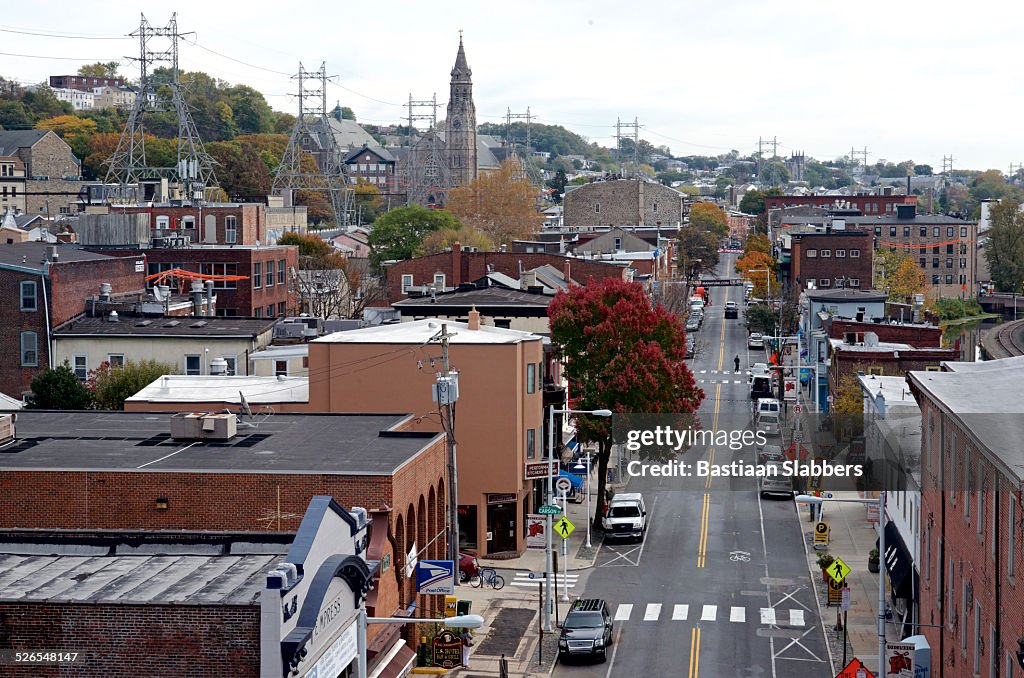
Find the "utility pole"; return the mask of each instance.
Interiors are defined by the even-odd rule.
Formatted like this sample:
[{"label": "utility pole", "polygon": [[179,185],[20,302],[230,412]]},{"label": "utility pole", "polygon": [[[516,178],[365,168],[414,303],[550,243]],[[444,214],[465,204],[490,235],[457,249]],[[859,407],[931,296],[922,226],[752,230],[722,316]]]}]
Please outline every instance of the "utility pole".
[{"label": "utility pole", "polygon": [[459,553],[458,501],[457,482],[457,446],[455,436],[455,420],[454,405],[458,398],[458,373],[451,370],[449,358],[449,339],[456,334],[448,332],[446,323],[442,323],[440,331],[432,337],[430,341],[440,343],[442,350],[442,359],[443,373],[436,374],[436,383],[434,387],[434,400],[440,407],[444,407],[442,418],[447,440],[449,481],[448,513],[449,523],[449,535],[448,545],[449,557],[458,567]]}]

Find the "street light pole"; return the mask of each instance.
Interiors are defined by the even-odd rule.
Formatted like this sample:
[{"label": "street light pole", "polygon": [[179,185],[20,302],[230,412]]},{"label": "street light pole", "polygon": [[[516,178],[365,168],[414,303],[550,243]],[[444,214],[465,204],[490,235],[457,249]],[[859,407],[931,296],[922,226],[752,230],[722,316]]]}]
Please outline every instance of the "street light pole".
[{"label": "street light pole", "polygon": [[479,615],[469,614],[437,619],[429,618],[387,617],[367,617],[365,606],[360,606],[358,614],[357,629],[358,672],[356,678],[367,678],[367,628],[369,624],[405,624],[428,623],[444,624],[447,628],[480,628],[483,624],[483,618]]},{"label": "street light pole", "polygon": [[592,548],[591,535],[592,522],[591,517],[591,475],[592,471],[591,464],[591,455],[588,451],[586,459],[587,479],[586,489],[587,493],[586,499],[587,515],[586,548]]}]

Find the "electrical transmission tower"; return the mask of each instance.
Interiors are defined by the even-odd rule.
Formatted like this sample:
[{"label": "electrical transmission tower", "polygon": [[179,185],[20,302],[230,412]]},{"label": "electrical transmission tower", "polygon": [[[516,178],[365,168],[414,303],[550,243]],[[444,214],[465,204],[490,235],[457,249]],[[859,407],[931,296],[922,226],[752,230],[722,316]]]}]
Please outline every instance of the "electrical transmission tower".
[{"label": "electrical transmission tower", "polygon": [[[327,75],[324,61],[317,71],[306,70],[300,61],[298,73],[291,78],[298,81],[299,113],[280,164],[276,171],[271,194],[284,197],[284,206],[293,206],[296,191],[313,191],[326,193],[331,205],[336,227],[347,228],[352,222],[353,192],[346,178],[347,167],[342,150],[338,145],[328,116],[326,93]],[[315,155],[310,151],[310,147],[316,147]]]},{"label": "electrical transmission tower", "polygon": [[[622,157],[622,143],[623,139],[631,139],[633,142],[633,168],[635,173],[639,173],[639,132],[640,126],[638,122],[638,118],[635,118],[633,123],[623,123],[620,118],[617,118],[616,129],[616,158],[619,164],[620,174],[624,175]],[[622,129],[632,129],[632,133],[623,134]]]},{"label": "electrical transmission tower", "polygon": [[[129,35],[139,38],[140,50],[139,57],[128,57],[140,64],[139,90],[117,146],[109,160],[105,183],[118,185],[112,191],[108,191],[108,197],[121,202],[137,202],[140,196],[137,190],[141,179],[162,178],[180,185],[183,199],[193,203],[205,201],[207,190],[218,189],[213,168],[215,161],[207,154],[183,97],[182,86],[179,79],[178,43],[180,38],[191,33],[179,33],[175,12],[166,27],[153,27],[142,14],[138,30]],[[156,167],[147,162],[144,137],[144,120],[146,113],[174,111],[178,122],[176,164],[172,167]],[[151,70],[156,63],[170,63],[170,82],[157,78]],[[158,97],[157,90],[166,85],[171,91],[170,102]],[[164,49],[156,49],[153,45],[162,45]]]},{"label": "electrical transmission tower", "polygon": [[759,137],[758,144],[758,160],[757,173],[758,181],[760,181],[763,167],[763,147],[769,145],[772,147],[772,162],[770,166],[771,170],[769,179],[770,183],[773,187],[779,184],[780,180],[777,163],[775,162],[778,158],[777,151],[777,139],[774,135],[771,140]]},{"label": "electrical transmission tower", "polygon": [[[448,192],[453,186],[448,164],[437,133],[437,102],[435,93],[430,100],[415,100],[409,94],[407,119],[408,129],[408,160],[406,164],[404,181],[406,190],[407,204],[444,204]],[[413,125],[416,120],[429,121],[429,128],[414,147]],[[420,113],[414,112],[423,109],[430,111]]]},{"label": "electrical transmission tower", "polygon": [[[543,174],[534,162],[531,133],[532,116],[528,106],[525,113],[513,113],[507,108],[505,131],[505,146],[509,150],[510,158],[518,156],[518,164],[520,168],[520,177],[528,180],[537,185],[543,185]],[[525,120],[525,134],[516,134],[513,125],[513,120]],[[521,153],[517,149],[517,145],[523,148]]]},{"label": "electrical transmission tower", "polygon": [[954,157],[951,155],[947,156],[943,155],[943,168],[942,173],[944,174],[951,173],[953,169],[953,165]]}]

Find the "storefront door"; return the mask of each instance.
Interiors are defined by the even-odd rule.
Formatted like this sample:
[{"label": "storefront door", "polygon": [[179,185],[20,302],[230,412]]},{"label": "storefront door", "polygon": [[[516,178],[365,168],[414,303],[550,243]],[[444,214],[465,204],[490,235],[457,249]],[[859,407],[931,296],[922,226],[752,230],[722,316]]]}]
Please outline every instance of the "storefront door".
[{"label": "storefront door", "polygon": [[515,551],[516,547],[517,503],[514,496],[512,501],[488,505],[487,518],[487,528],[490,539],[488,543],[488,553]]}]

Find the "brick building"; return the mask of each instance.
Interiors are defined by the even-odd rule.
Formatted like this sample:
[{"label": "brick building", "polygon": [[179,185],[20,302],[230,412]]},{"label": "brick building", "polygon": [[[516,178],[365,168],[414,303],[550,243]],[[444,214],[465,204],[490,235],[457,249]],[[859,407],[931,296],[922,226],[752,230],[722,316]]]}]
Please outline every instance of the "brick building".
[{"label": "brick building", "polygon": [[828,368],[828,385],[830,395],[837,399],[841,386],[851,378],[855,384],[858,373],[886,376],[902,376],[908,372],[917,370],[938,369],[942,362],[956,360],[959,356],[958,349],[935,347],[916,348],[908,344],[882,341],[875,335],[869,332],[864,335],[831,340],[830,361]]},{"label": "brick building", "polygon": [[566,228],[581,228],[601,226],[639,226],[676,225],[682,223],[685,213],[685,195],[673,189],[654,182],[639,180],[614,179],[594,182],[575,187],[568,186],[563,199],[563,223]]},{"label": "brick building", "polygon": [[[93,250],[117,256],[144,256],[147,264],[147,275],[176,268],[211,275],[238,275],[247,276],[245,280],[216,282],[214,287],[217,297],[216,315],[264,318],[285,316],[292,313],[299,305],[291,272],[298,269],[298,248],[294,246],[236,246],[201,245],[188,247],[170,248]],[[181,291],[189,291],[186,285]]]},{"label": "brick building", "polygon": [[[211,203],[201,206],[176,206],[168,204],[158,204],[150,206],[111,206],[111,212],[146,213],[150,215],[150,227],[155,233],[187,235],[193,244],[245,245],[268,244],[267,206],[256,203]],[[303,220],[301,232],[305,232],[305,209],[295,212],[296,217],[302,216]],[[277,210],[287,215],[293,210]]]},{"label": "brick building", "polygon": [[791,241],[790,283],[795,298],[806,289],[825,289],[834,288],[869,289],[872,285],[873,240],[870,232],[857,230],[834,230],[830,228],[820,232],[792,233]]},{"label": "brick building", "polygon": [[812,207],[831,208],[836,207],[848,210],[855,210],[865,215],[890,215],[894,213],[897,205],[917,205],[917,196],[911,195],[794,195],[775,196],[769,195],[764,197],[766,211],[796,207]]},{"label": "brick building", "polygon": [[1024,411],[1020,403],[1020,384],[1024,374],[1024,358],[1010,358],[988,362],[946,364],[943,372],[911,372],[907,378],[921,408],[923,431],[921,474],[922,478],[920,592],[919,607],[923,633],[932,649],[932,676],[936,678],[1013,677],[1022,675],[1016,656],[1024,626],[1024,585],[1019,574],[1024,555],[1021,489],[1024,479],[1020,442],[1024,437]]},{"label": "brick building", "polygon": [[0,391],[12,397],[21,398],[35,374],[51,366],[50,332],[52,328],[86,311],[88,295],[97,293],[101,282],[110,284],[112,298],[137,297],[144,292],[145,258],[141,256],[116,257],[86,251],[66,246],[50,246],[42,241],[0,245],[0,294],[9,301],[0,309],[0,346],[4,349],[0,361]]},{"label": "brick building", "polygon": [[25,166],[21,158],[13,156],[0,156],[0,215],[8,211],[15,212],[25,212],[26,208],[26,175]]},{"label": "brick building", "polygon": [[59,75],[49,76],[49,86],[52,88],[58,88],[77,89],[83,91],[91,91],[96,88],[105,87],[122,87],[126,84],[124,78],[118,77],[86,76],[86,75],[77,74],[75,75]]},{"label": "brick building", "polygon": [[48,130],[21,130],[17,131],[0,131],[0,156],[18,156],[24,164],[28,178],[44,176],[54,180],[66,177],[77,177],[81,174],[80,163],[67,143],[53,132]]},{"label": "brick building", "polygon": [[435,286],[439,289],[458,288],[461,284],[478,280],[490,273],[495,272],[518,278],[522,271],[549,265],[564,272],[566,278],[583,285],[591,278],[598,280],[607,278],[626,279],[628,267],[622,263],[586,260],[546,253],[477,252],[465,250],[457,242],[449,251],[392,263],[385,268],[385,282],[389,304],[407,298],[410,288]]},{"label": "brick building", "polygon": [[872,332],[883,342],[893,342],[907,344],[915,348],[937,348],[942,346],[942,328],[931,324],[892,322],[885,319],[875,322],[869,319],[858,321],[854,318],[847,318],[836,316],[830,316],[821,323],[830,338],[841,339],[851,336],[855,339],[853,343],[863,342],[865,334]]}]

